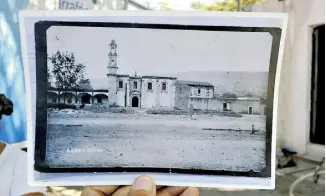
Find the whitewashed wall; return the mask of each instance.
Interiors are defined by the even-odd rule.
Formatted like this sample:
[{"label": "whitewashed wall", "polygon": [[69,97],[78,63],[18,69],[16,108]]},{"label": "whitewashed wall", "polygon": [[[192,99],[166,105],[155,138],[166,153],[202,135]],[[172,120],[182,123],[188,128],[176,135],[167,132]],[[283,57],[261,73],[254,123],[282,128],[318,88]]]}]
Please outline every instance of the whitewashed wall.
[{"label": "whitewashed wall", "polygon": [[[144,78],[143,81],[142,90],[141,103],[142,107],[146,108],[159,107],[174,107],[174,101],[175,91],[174,80],[166,79],[156,79]],[[166,81],[166,91],[162,91],[162,83]],[[148,82],[152,82],[152,90],[148,90]]]},{"label": "whitewashed wall", "polygon": [[[126,86],[128,86],[128,77],[118,77],[117,80],[117,90],[118,88],[117,95],[117,105],[120,106],[124,107],[125,105],[125,94]],[[123,88],[119,88],[119,81],[122,81],[123,83]]]},{"label": "whitewashed wall", "polygon": [[[158,98],[156,92],[155,94],[156,88],[155,89],[156,81],[155,79],[143,79],[142,91],[142,95],[141,99],[142,107],[150,108],[155,106],[156,100]],[[148,90],[148,83],[152,83],[152,90]]]},{"label": "whitewashed wall", "polygon": [[[261,110],[261,105],[259,100],[252,100],[240,99],[236,101],[231,103],[231,110],[235,112],[244,114],[248,114],[249,110],[249,107],[253,108],[252,109],[252,113],[255,114],[263,114]],[[219,105],[223,107],[223,104],[221,104]]]},{"label": "whitewashed wall", "polygon": [[[175,91],[174,80],[167,80],[163,79],[165,80],[159,80],[160,94],[160,106],[163,107],[174,107],[174,97]],[[166,91],[163,91],[161,85],[162,87],[162,82],[166,82],[167,83],[167,87]]]}]

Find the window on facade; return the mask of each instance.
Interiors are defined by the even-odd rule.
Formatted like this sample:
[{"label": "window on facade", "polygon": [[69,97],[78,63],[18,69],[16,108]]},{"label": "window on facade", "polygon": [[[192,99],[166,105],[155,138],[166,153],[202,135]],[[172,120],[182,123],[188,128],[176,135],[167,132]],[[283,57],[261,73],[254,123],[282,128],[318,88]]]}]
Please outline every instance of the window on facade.
[{"label": "window on facade", "polygon": [[134,84],[133,87],[135,89],[137,89],[137,82],[136,81],[132,84]]},{"label": "window on facade", "polygon": [[312,34],[312,52],[311,56],[312,60],[311,65],[312,74],[311,81],[311,110],[310,122],[311,120],[310,127],[310,142],[314,144],[325,145],[325,117],[324,119],[325,111],[325,80],[324,82],[325,74],[325,25],[321,25],[314,28]]},{"label": "window on facade", "polygon": [[52,102],[55,103],[56,101],[56,97],[54,95],[52,98]]},{"label": "window on facade", "polygon": [[200,95],[201,93],[201,89],[199,87],[197,90],[197,94]]},{"label": "window on facade", "polygon": [[162,85],[162,89],[163,91],[167,90],[167,86],[166,82],[163,82]]},{"label": "window on facade", "polygon": [[152,82],[148,82],[148,90],[152,90]]},{"label": "window on facade", "polygon": [[119,81],[119,88],[123,88],[123,81]]}]

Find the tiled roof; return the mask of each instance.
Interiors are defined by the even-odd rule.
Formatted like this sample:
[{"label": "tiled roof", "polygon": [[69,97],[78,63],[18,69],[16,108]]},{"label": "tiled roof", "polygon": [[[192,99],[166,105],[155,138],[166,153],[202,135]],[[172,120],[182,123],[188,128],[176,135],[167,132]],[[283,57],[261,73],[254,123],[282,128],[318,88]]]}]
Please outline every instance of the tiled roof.
[{"label": "tiled roof", "polygon": [[155,79],[166,79],[175,80],[178,78],[174,77],[162,76],[142,76],[142,78]]},{"label": "tiled roof", "polygon": [[198,86],[211,87],[215,87],[210,83],[206,82],[194,81],[187,81],[179,80],[176,82],[183,84],[185,84],[189,86]]}]

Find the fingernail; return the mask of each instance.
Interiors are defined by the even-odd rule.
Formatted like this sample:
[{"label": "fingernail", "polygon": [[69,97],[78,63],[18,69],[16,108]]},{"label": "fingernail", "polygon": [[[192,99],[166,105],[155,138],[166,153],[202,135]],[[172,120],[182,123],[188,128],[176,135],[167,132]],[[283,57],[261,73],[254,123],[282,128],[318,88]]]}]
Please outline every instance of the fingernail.
[{"label": "fingernail", "polygon": [[154,182],[152,178],[148,176],[142,176],[138,178],[137,178],[135,182],[132,187],[132,189],[137,190],[142,190],[150,192],[154,191],[153,190]]}]

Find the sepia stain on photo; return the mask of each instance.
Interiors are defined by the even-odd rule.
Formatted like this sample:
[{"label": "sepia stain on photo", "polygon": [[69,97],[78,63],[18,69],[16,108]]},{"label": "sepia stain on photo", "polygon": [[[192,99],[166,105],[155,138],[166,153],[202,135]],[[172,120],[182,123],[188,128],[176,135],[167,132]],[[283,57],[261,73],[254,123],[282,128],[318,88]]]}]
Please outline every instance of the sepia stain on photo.
[{"label": "sepia stain on photo", "polygon": [[266,108],[268,75],[272,44],[272,36],[267,32],[251,32],[205,31],[164,29],[52,26],[46,31],[48,63],[47,88],[47,111],[46,151],[45,162],[48,166],[58,168],[118,167],[149,168],[172,168],[233,171],[245,172],[250,171],[261,172],[266,166]]}]

